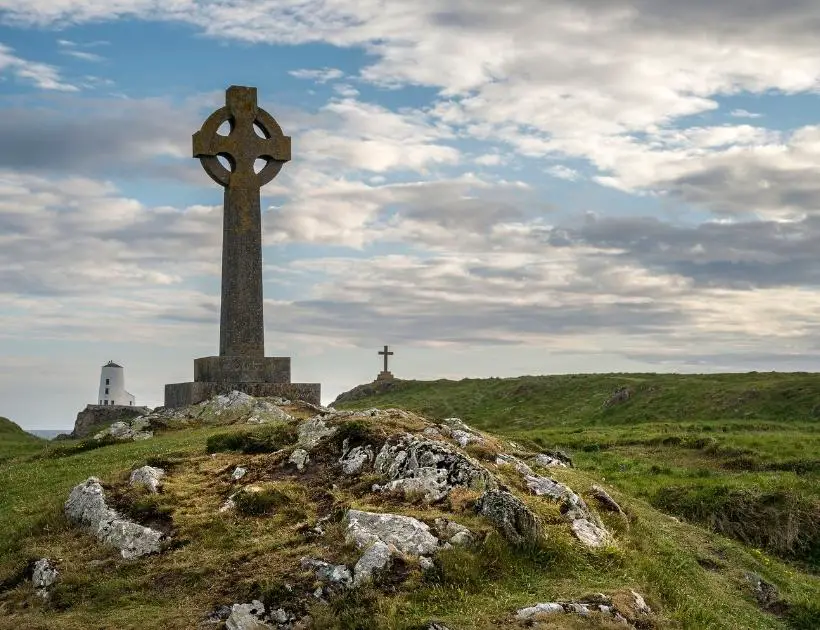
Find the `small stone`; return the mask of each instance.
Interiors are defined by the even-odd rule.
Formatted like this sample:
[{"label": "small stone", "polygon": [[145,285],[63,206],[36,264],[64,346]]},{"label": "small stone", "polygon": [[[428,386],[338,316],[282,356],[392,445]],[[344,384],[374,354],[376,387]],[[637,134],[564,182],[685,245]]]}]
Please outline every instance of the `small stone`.
[{"label": "small stone", "polygon": [[290,616],[286,612],[284,609],[280,608],[271,612],[271,618],[274,622],[282,624],[286,623],[290,620]]},{"label": "small stone", "polygon": [[35,562],[32,577],[32,583],[35,588],[39,590],[44,590],[49,588],[56,582],[59,572],[49,558],[41,558]]},{"label": "small stone", "polygon": [[144,466],[135,470],[131,473],[129,482],[131,486],[144,485],[154,494],[158,493],[161,485],[161,480],[166,474],[163,469],[150,466]]},{"label": "small stone", "polygon": [[247,469],[243,467],[236,467],[233,473],[231,478],[235,481],[239,480],[244,477],[247,473]]},{"label": "small stone", "polygon": [[539,454],[535,456],[535,463],[540,466],[545,467],[567,467],[566,463],[560,459],[544,454]]},{"label": "small stone", "polygon": [[635,609],[638,613],[645,614],[650,614],[652,611],[650,607],[646,603],[642,595],[638,593],[633,590],[630,590],[634,600]]},{"label": "small stone", "polygon": [[359,473],[365,466],[374,460],[374,454],[371,445],[365,446],[358,446],[352,449],[338,461],[342,464],[343,473],[347,475],[351,475]]},{"label": "small stone", "polygon": [[226,626],[227,630],[265,630],[272,627],[263,621],[265,610],[264,605],[259,600],[254,600],[249,604],[235,604],[232,606],[231,613],[226,622]]},{"label": "small stone", "polygon": [[347,566],[343,565],[334,565],[321,560],[305,557],[301,559],[301,567],[314,570],[316,577],[319,581],[334,587],[341,587],[345,588],[350,587],[353,583],[353,576]]},{"label": "small stone", "polygon": [[367,548],[354,567],[354,578],[353,583],[355,587],[372,580],[375,574],[382,570],[389,565],[395,548],[380,541],[374,542],[374,544]]},{"label": "small stone", "polygon": [[331,436],[336,433],[337,428],[328,426],[321,416],[316,416],[301,423],[298,427],[298,445],[304,449],[309,450],[313,448],[323,439]]},{"label": "small stone", "polygon": [[298,471],[302,471],[309,462],[309,456],[308,451],[302,448],[296,448],[292,453],[289,459],[289,462],[295,464]]},{"label": "small stone", "polygon": [[419,556],[419,566],[423,571],[427,571],[433,569],[435,565],[433,560],[426,556]]},{"label": "small stone", "polygon": [[519,609],[516,614],[516,618],[519,620],[528,620],[540,615],[561,614],[565,612],[564,608],[560,603],[552,602],[546,603],[539,603],[532,606]]},{"label": "small stone", "polygon": [[597,485],[593,485],[590,490],[590,494],[607,510],[621,514],[624,514],[623,510],[615,500],[601,487]]}]

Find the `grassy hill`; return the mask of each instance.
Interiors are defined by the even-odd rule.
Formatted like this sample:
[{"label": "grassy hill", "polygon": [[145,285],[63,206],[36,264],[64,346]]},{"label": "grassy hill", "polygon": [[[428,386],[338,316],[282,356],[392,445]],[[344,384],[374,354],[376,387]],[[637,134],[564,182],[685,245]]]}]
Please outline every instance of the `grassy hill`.
[{"label": "grassy hill", "polygon": [[6,459],[37,451],[43,448],[45,441],[26,432],[20,426],[4,417],[0,417],[0,462]]},{"label": "grassy hill", "polygon": [[438,418],[456,416],[481,429],[494,431],[532,445],[569,450],[577,464],[624,491],[649,501],[653,506],[794,561],[814,571],[820,570],[820,375],[804,373],[751,373],[739,374],[689,375],[663,374],[593,374],[429,381],[396,381],[392,383],[364,385],[340,396],[333,405],[343,409],[400,407]]},{"label": "grassy hill", "polygon": [[[269,608],[299,609],[314,617],[313,629],[427,630],[429,619],[441,620],[450,630],[523,629],[513,616],[518,608],[548,601],[573,601],[601,592],[618,602],[634,590],[642,593],[655,612],[634,626],[647,629],[804,630],[820,628],[820,578],[816,561],[817,435],[811,375],[721,375],[726,388],[705,378],[664,375],[595,375],[431,382],[396,381],[385,392],[364,385],[336,408],[399,407],[423,412],[432,419],[458,416],[474,426],[513,438],[519,447],[486,433],[484,445],[470,444],[463,450],[500,478],[544,523],[545,536],[536,545],[512,546],[474,508],[476,492],[461,490],[442,502],[427,504],[418,497],[380,495],[372,487],[382,479],[372,471],[350,476],[340,474],[338,462],[344,438],[379,449],[387,436],[432,426],[420,417],[336,418],[340,431],[311,450],[311,464],[300,474],[288,462],[297,430],[315,412],[295,405],[283,408],[295,419],[249,426],[249,414],[186,415],[181,421],[158,423],[153,439],[121,443],[91,440],[21,445],[15,456],[0,462],[0,629],[67,630],[93,628],[188,630],[217,606],[260,599]],[[348,508],[409,515],[431,524],[439,517],[454,518],[478,534],[477,545],[438,552],[433,569],[423,573],[415,561],[401,562],[391,579],[320,601],[310,595],[317,585],[299,563],[304,555],[353,566],[359,553],[344,541],[341,517]],[[162,553],[129,561],[66,521],[62,507],[72,488],[92,475],[100,478],[119,509],[139,522],[162,522],[172,530],[174,543]],[[615,536],[616,545],[587,549],[575,539],[558,504],[530,494],[513,467],[496,465],[496,450],[520,449],[532,453],[564,448],[576,467],[539,470],[581,494]],[[48,601],[41,600],[25,576],[33,558],[59,558],[60,577]],[[148,463],[169,472],[160,495],[147,495],[128,488],[129,471]],[[543,628],[570,629],[624,628],[607,619],[566,614],[550,618]],[[603,512],[590,494],[594,484],[605,486],[626,515]],[[233,512],[218,511],[230,493],[251,483],[261,488],[259,495],[245,495]],[[768,599],[753,589],[750,573],[776,587],[778,596]],[[632,388],[618,403],[604,404],[623,385]],[[772,401],[784,391],[803,392],[785,397],[785,411]],[[237,465],[249,471],[240,482],[230,479]],[[709,394],[714,411],[701,399]],[[321,522],[325,535],[312,533]]]}]

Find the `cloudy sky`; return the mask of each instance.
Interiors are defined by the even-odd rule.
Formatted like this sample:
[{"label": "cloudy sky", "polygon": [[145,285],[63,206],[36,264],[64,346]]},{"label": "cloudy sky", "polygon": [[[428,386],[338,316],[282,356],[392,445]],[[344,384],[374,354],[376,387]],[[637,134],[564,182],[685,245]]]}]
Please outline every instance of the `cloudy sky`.
[{"label": "cloudy sky", "polygon": [[259,101],[292,138],[293,158],[262,192],[267,355],[292,356],[294,382],[322,382],[324,402],[379,373],[378,349],[387,342],[396,351],[391,368],[398,377],[428,379],[576,372],[818,370],[820,291],[820,100],[820,4],[813,0],[468,0],[0,0],[0,412],[29,428],[70,428],[77,411],[96,399],[100,366],[111,358],[125,366],[127,386],[140,404],[161,405],[164,384],[192,380],[194,358],[218,353],[222,194],[191,155],[191,137],[232,84],[258,86]]}]

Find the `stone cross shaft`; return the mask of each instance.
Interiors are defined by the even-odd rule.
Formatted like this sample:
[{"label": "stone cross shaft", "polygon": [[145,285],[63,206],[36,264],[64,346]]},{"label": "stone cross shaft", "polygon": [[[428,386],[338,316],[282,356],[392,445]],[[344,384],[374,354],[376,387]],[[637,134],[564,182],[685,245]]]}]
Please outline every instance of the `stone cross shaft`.
[{"label": "stone cross shaft", "polygon": [[384,372],[388,372],[388,356],[394,354],[394,352],[390,351],[388,353],[388,347],[389,346],[385,345],[383,351],[378,352],[379,355],[383,355],[384,357]]},{"label": "stone cross shaft", "polygon": [[[279,125],[269,113],[257,106],[257,89],[252,87],[232,86],[226,90],[226,105],[212,113],[193,136],[193,157],[198,158],[207,174],[224,189],[222,273],[220,333],[220,356],[264,357],[264,336],[260,188],[272,180],[291,157],[291,138],[283,135]],[[220,135],[217,130],[225,122],[230,123],[229,135]],[[264,167],[257,173],[254,168],[257,159],[266,160]],[[221,164],[219,156],[227,160],[230,170]]]}]

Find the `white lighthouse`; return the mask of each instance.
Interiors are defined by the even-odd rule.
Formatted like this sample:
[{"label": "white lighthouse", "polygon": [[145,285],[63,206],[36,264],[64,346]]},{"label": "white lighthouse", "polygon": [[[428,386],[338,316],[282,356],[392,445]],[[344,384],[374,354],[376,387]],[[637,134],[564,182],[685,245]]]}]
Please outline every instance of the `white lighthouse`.
[{"label": "white lighthouse", "polygon": [[102,366],[101,373],[99,391],[99,405],[133,406],[135,401],[135,397],[125,390],[124,381],[124,368],[110,360],[108,363]]}]

